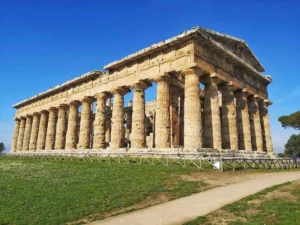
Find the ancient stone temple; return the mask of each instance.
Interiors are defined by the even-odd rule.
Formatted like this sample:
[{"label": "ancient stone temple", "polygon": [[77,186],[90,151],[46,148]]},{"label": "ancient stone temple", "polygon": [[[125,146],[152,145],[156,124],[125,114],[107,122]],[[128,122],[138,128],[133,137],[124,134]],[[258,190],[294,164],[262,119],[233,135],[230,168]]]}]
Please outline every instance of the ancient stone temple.
[{"label": "ancient stone temple", "polygon": [[[200,27],[196,27],[177,36],[158,43],[105,66],[105,71],[92,71],[16,104],[15,128],[11,152],[36,152],[68,151],[72,152],[89,150],[95,151],[164,151],[197,152],[203,149],[220,150],[240,150],[273,153],[268,112],[268,106],[272,103],[268,98],[267,86],[272,82],[271,76],[263,76],[264,68],[244,41],[237,38]],[[145,102],[145,90],[156,87],[156,97],[154,101]],[[133,91],[133,99],[124,104],[124,95]]]}]

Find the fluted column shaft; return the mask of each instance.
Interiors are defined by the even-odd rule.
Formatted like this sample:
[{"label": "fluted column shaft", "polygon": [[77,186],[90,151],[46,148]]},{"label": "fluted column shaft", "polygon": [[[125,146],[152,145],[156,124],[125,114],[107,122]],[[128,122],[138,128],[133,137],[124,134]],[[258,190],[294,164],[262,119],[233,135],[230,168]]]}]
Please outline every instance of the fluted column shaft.
[{"label": "fluted column shaft", "polygon": [[251,135],[250,124],[249,114],[248,105],[247,99],[248,93],[242,91],[238,91],[235,95],[236,99],[236,103],[237,121],[237,125],[239,144],[239,149],[241,150],[252,151]]},{"label": "fluted column shaft", "polygon": [[155,119],[155,147],[158,148],[169,148],[171,144],[170,137],[170,92],[169,81],[163,78],[160,78],[156,80],[157,84],[157,91]]},{"label": "fluted column shaft", "polygon": [[33,116],[32,128],[31,131],[30,138],[29,149],[32,150],[36,150],[37,148],[37,142],[39,127],[40,115],[36,113]]},{"label": "fluted column shaft", "polygon": [[14,135],[13,136],[12,144],[11,148],[11,152],[15,152],[17,149],[17,145],[19,133],[20,125],[20,119],[15,119]]},{"label": "fluted column shaft", "polygon": [[202,123],[200,95],[199,79],[199,75],[197,74],[196,70],[192,69],[188,69],[183,72],[185,76],[184,99],[184,148],[202,148]]},{"label": "fluted column shaft", "polygon": [[79,102],[73,101],[75,102],[70,103],[69,106],[69,111],[68,124],[66,138],[66,144],[65,148],[70,150],[71,149],[76,149],[77,141],[78,140],[77,135],[78,114],[78,110]]},{"label": "fluted column shaft", "polygon": [[29,148],[30,137],[32,125],[32,116],[27,116],[25,128],[24,134],[24,138],[22,148],[24,150],[28,150]]},{"label": "fluted column shaft", "polygon": [[43,111],[39,114],[41,114],[39,126],[38,132],[37,149],[38,150],[44,150],[45,148],[46,137],[47,133],[48,117],[48,113],[47,111]]},{"label": "fluted column shaft", "polygon": [[114,100],[113,104],[112,117],[111,135],[111,139],[110,146],[112,148],[121,148],[123,143],[122,142],[123,133],[124,127],[124,95],[125,93],[121,90],[119,91],[114,91],[113,94]]},{"label": "fluted column shaft", "polygon": [[270,104],[270,102],[268,101],[260,101],[259,104],[260,115],[262,128],[262,131],[264,139],[264,149],[269,153],[273,153],[273,148],[271,135],[270,122],[269,118],[268,107]]},{"label": "fluted column shaft", "polygon": [[91,123],[92,117],[91,104],[93,101],[93,99],[89,97],[87,97],[82,100],[82,108],[80,124],[79,144],[79,148],[84,149],[88,149],[90,148],[91,136]]},{"label": "fluted column shaft", "polygon": [[236,111],[235,100],[233,91],[235,88],[227,83],[220,85],[219,88],[222,93],[222,119],[221,117],[222,123],[222,129],[221,127],[222,135],[222,145],[223,149],[227,149],[236,150],[238,149],[238,139],[237,128],[236,115]]},{"label": "fluted column shaft", "polygon": [[58,107],[58,115],[57,126],[57,130],[55,140],[55,149],[65,149],[66,138],[67,126],[67,105],[62,105]]},{"label": "fluted column shaft", "polygon": [[52,109],[49,110],[49,114],[48,123],[46,139],[45,148],[47,150],[52,150],[54,149],[55,139],[56,131],[57,113],[57,109],[52,108]]},{"label": "fluted column shaft", "polygon": [[25,128],[26,122],[26,118],[21,118],[20,125],[18,138],[17,145],[17,150],[22,150],[23,143],[24,137]]},{"label": "fluted column shaft", "polygon": [[106,106],[106,102],[107,94],[105,93],[98,93],[100,94],[96,95],[97,102],[95,119],[94,124],[94,137],[93,148],[97,149],[101,148],[105,148],[105,126]]},{"label": "fluted column shaft", "polygon": [[218,84],[216,79],[209,77],[208,76],[205,80],[205,84],[204,109],[204,147],[209,148],[220,149],[222,148],[221,131],[221,121],[220,116],[218,87],[217,86]]},{"label": "fluted column shaft", "polygon": [[253,96],[249,96],[248,100],[249,108],[250,123],[251,131],[252,148],[260,152],[263,152],[263,141],[261,124],[260,117],[258,102]]},{"label": "fluted column shaft", "polygon": [[133,96],[132,120],[131,144],[132,149],[133,148],[144,148],[146,143],[145,142],[145,100],[144,95],[145,97],[145,93],[144,91],[147,86],[142,84],[136,84],[132,86],[132,87],[134,91]]}]

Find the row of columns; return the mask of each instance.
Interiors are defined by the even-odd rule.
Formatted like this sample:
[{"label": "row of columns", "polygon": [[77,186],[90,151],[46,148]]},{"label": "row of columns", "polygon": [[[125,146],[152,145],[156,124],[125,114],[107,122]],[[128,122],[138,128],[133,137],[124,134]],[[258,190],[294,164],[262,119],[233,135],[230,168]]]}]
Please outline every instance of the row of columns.
[{"label": "row of columns", "polygon": [[[201,76],[200,72],[196,69],[188,69],[182,72],[185,77],[184,90],[184,133],[184,148],[242,149],[249,151],[254,150],[272,152],[272,146],[267,103],[230,82],[225,82],[212,75]],[[12,150],[75,149],[75,148],[86,149],[91,148],[90,143],[92,139],[94,149],[104,148],[107,137],[106,130],[107,125],[106,110],[106,100],[113,94],[114,100],[112,108],[110,139],[110,148],[119,148],[123,146],[124,114],[124,95],[129,92],[129,88],[118,88],[108,93],[100,93],[93,97],[86,97],[80,101],[74,101],[67,105],[65,104],[16,120],[15,131],[13,139]],[[166,74],[153,80],[157,83],[157,92],[155,116],[155,148],[171,148],[170,97],[170,76]],[[145,89],[151,85],[147,82],[141,81],[130,86],[133,90],[133,102],[131,130],[131,148],[145,148]],[[94,126],[94,131],[91,126],[92,117],[91,103],[96,100],[97,102]],[[78,108],[81,103],[82,107],[79,135],[79,140],[77,140],[77,128]],[[201,105],[201,90],[199,86],[199,78],[205,85],[204,106]],[[222,92],[222,104],[219,103],[219,92]],[[93,132],[93,139],[91,137]]]}]

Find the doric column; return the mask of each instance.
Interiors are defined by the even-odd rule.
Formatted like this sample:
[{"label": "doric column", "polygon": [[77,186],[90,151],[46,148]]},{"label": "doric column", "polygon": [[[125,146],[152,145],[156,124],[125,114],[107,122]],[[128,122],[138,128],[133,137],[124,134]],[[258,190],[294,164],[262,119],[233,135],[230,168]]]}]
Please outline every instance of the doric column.
[{"label": "doric column", "polygon": [[239,90],[235,93],[236,101],[237,124],[239,147],[240,150],[252,151],[251,135],[250,126],[250,122],[249,115],[247,98],[249,94],[246,89],[242,89],[244,90]]},{"label": "doric column", "polygon": [[29,148],[30,137],[32,125],[32,115],[28,115],[26,118],[26,122],[24,134],[24,138],[22,148],[24,150],[28,150]]},{"label": "doric column", "polygon": [[78,106],[81,104],[77,101],[74,101],[69,104],[69,109],[68,124],[66,138],[66,144],[65,148],[70,150],[71,149],[76,149],[76,147],[78,139],[77,136],[78,138],[77,132],[78,132],[77,128],[78,120]]},{"label": "doric column", "polygon": [[202,148],[202,123],[200,97],[199,76],[199,71],[195,69],[188,69],[182,72],[185,76],[184,99],[184,148]]},{"label": "doric column", "polygon": [[57,113],[57,109],[55,108],[50,108],[49,111],[48,123],[46,139],[45,148],[45,150],[52,150],[54,149],[55,139],[56,131]]},{"label": "doric column", "polygon": [[257,150],[259,152],[263,152],[263,142],[261,125],[259,109],[258,101],[260,100],[254,97],[257,97],[252,95],[248,97],[249,114],[250,120],[250,124],[251,134],[252,146],[253,150]]},{"label": "doric column", "polygon": [[14,119],[15,123],[14,132],[12,143],[11,150],[11,152],[15,152],[17,149],[17,145],[19,132],[20,126],[20,119],[16,118]]},{"label": "doric column", "polygon": [[219,106],[220,108],[219,100],[218,85],[220,81],[216,76],[215,74],[211,74],[211,75],[206,76],[203,78],[203,82],[205,85],[204,93],[205,91],[204,102],[204,147],[209,148],[220,149],[222,148],[221,131],[221,126],[220,111]]},{"label": "doric column", "polygon": [[272,102],[268,100],[264,100],[259,102],[259,108],[261,121],[263,137],[264,139],[264,148],[269,154],[273,153],[273,148],[271,134],[269,117],[268,110],[268,106],[272,104]]},{"label": "doric column", "polygon": [[86,97],[81,100],[82,104],[82,108],[80,124],[79,144],[79,148],[84,149],[88,149],[90,148],[91,136],[91,121],[92,117],[91,104],[94,100],[94,99],[90,97]]},{"label": "doric column", "polygon": [[236,109],[234,93],[233,91],[237,89],[239,87],[232,82],[228,82],[230,83],[224,83],[219,86],[219,90],[221,91],[222,95],[222,119],[221,117],[222,125],[222,129],[221,127],[222,135],[222,145],[223,149],[227,149],[236,150],[238,149],[238,137],[237,130],[236,113]]},{"label": "doric column", "polygon": [[39,113],[34,113],[33,115],[33,119],[31,132],[30,137],[29,149],[32,150],[36,150],[37,148],[37,141],[39,129],[40,115]]},{"label": "doric column", "polygon": [[166,77],[160,77],[154,80],[157,84],[156,108],[155,117],[155,147],[158,148],[170,148],[171,143],[170,138],[170,90],[168,76],[164,76]]},{"label": "doric column", "polygon": [[113,96],[114,98],[112,114],[111,138],[110,147],[113,148],[119,148],[123,147],[122,145],[122,141],[124,126],[124,95],[130,91],[126,88],[119,88],[121,89],[116,89],[112,91]]},{"label": "doric column", "polygon": [[111,119],[112,115],[111,104],[111,97],[109,97],[106,102],[106,111],[105,128],[105,141],[106,143],[110,143],[111,139]]},{"label": "doric column", "polygon": [[144,92],[146,88],[150,86],[149,84],[142,81],[133,85],[130,87],[134,90],[133,97],[132,120],[132,124],[131,141],[131,147],[134,148],[144,148],[146,143],[145,142],[145,92]]},{"label": "doric column", "polygon": [[94,124],[94,138],[93,147],[94,149],[105,148],[105,125],[106,105],[106,100],[108,96],[108,94],[106,93],[100,93],[96,95],[97,104],[96,108],[96,112]]},{"label": "doric column", "polygon": [[22,147],[23,146],[24,134],[26,122],[26,118],[22,117],[21,117],[20,121],[19,136],[18,134],[17,149],[18,151],[23,150]]},{"label": "doric column", "polygon": [[67,126],[67,112],[68,106],[64,104],[63,104],[58,107],[58,115],[57,126],[57,130],[55,140],[55,149],[59,150],[60,149],[65,149],[66,138]]},{"label": "doric column", "polygon": [[40,120],[38,132],[37,146],[37,150],[44,150],[45,148],[46,137],[47,133],[48,117],[48,112],[44,110],[40,112]]}]

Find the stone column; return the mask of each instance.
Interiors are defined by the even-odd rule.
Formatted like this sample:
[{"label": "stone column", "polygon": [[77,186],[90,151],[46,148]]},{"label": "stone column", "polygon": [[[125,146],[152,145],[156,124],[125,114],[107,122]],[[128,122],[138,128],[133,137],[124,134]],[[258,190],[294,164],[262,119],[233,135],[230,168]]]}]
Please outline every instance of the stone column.
[{"label": "stone column", "polygon": [[237,124],[238,137],[239,143],[239,149],[241,150],[252,151],[251,135],[250,126],[250,122],[249,115],[247,98],[249,94],[246,89],[242,89],[244,90],[239,90],[235,93],[236,101]]},{"label": "stone column", "polygon": [[219,90],[221,91],[222,95],[222,129],[221,127],[222,135],[222,145],[223,149],[227,149],[236,150],[238,149],[238,137],[237,130],[236,113],[236,109],[234,93],[233,91],[237,89],[237,87],[232,84],[232,82],[228,83],[224,83],[219,86]]},{"label": "stone column", "polygon": [[132,118],[132,122],[131,143],[131,147],[134,148],[144,148],[146,143],[145,142],[145,92],[144,92],[146,88],[150,86],[150,85],[144,82],[140,82],[131,86],[134,92],[133,95],[133,99]]},{"label": "stone column", "polygon": [[105,125],[106,105],[106,100],[108,96],[108,94],[106,93],[100,93],[96,95],[97,104],[96,108],[96,112],[94,124],[94,138],[93,147],[94,149],[98,149],[105,148]]},{"label": "stone column", "polygon": [[57,130],[55,140],[55,149],[59,150],[60,149],[65,149],[66,138],[67,126],[67,112],[68,106],[64,104],[63,104],[58,107],[58,115],[57,126]]},{"label": "stone column", "polygon": [[20,119],[16,118],[14,119],[15,121],[14,133],[13,137],[11,149],[11,152],[15,152],[17,149],[17,145],[19,133],[20,125]]},{"label": "stone column", "polygon": [[268,100],[264,100],[259,102],[259,108],[261,121],[263,137],[264,139],[264,150],[271,154],[273,153],[273,148],[271,134],[269,117],[268,110],[268,106],[272,104],[272,102]]},{"label": "stone column", "polygon": [[259,152],[263,152],[263,144],[262,131],[260,118],[259,107],[258,103],[259,99],[255,98],[256,97],[252,95],[248,97],[248,102],[249,112],[250,122],[251,134],[252,146],[253,150],[255,150]]},{"label": "stone column", "polygon": [[81,104],[77,101],[74,101],[69,104],[69,109],[68,124],[66,136],[66,144],[65,148],[69,150],[72,149],[76,149],[77,141],[78,141],[77,134],[78,115],[78,106]]},{"label": "stone column", "polygon": [[90,148],[91,136],[91,131],[92,133],[91,126],[91,121],[92,117],[91,104],[94,100],[94,99],[90,97],[86,97],[82,99],[82,110],[81,114],[80,127],[79,142],[78,144],[80,149],[88,149]]},{"label": "stone column", "polygon": [[45,150],[52,150],[54,149],[55,139],[56,131],[57,113],[57,109],[55,108],[50,108],[49,111],[48,123],[46,139],[45,148]]},{"label": "stone column", "polygon": [[26,118],[26,122],[24,134],[24,138],[22,148],[24,150],[28,150],[29,148],[30,137],[32,125],[32,115],[28,115]]},{"label": "stone column", "polygon": [[202,123],[200,98],[199,75],[198,70],[194,69],[188,69],[182,72],[185,76],[184,99],[184,148],[202,148]]},{"label": "stone column", "polygon": [[23,146],[24,134],[26,122],[26,118],[22,117],[20,120],[20,125],[18,138],[17,143],[17,149],[18,151],[23,150],[22,147]]},{"label": "stone column", "polygon": [[155,80],[157,84],[156,108],[155,117],[155,147],[158,148],[170,148],[171,144],[170,135],[170,95],[169,78],[167,77],[160,77]]},{"label": "stone column", "polygon": [[205,84],[205,88],[204,90],[205,94],[204,99],[204,147],[209,148],[220,149],[222,148],[221,131],[221,126],[219,98],[218,89],[219,79],[212,74],[211,75],[204,77],[203,82]]},{"label": "stone column", "polygon": [[110,146],[110,148],[114,149],[123,147],[122,145],[122,141],[124,126],[124,95],[130,90],[119,88],[121,89],[116,89],[112,91],[113,96],[114,98],[112,114],[111,138]]},{"label": "stone column", "polygon": [[37,142],[39,129],[40,115],[39,113],[34,113],[33,115],[33,119],[31,133],[30,138],[29,149],[32,150],[36,150],[37,148]]},{"label": "stone column", "polygon": [[37,146],[37,150],[43,150],[45,149],[45,145],[47,132],[48,116],[48,112],[44,110],[40,112],[40,120],[38,132]]},{"label": "stone column", "polygon": [[105,128],[105,141],[106,143],[110,143],[111,139],[111,119],[112,115],[111,104],[111,97],[109,97],[106,102],[106,111]]}]

